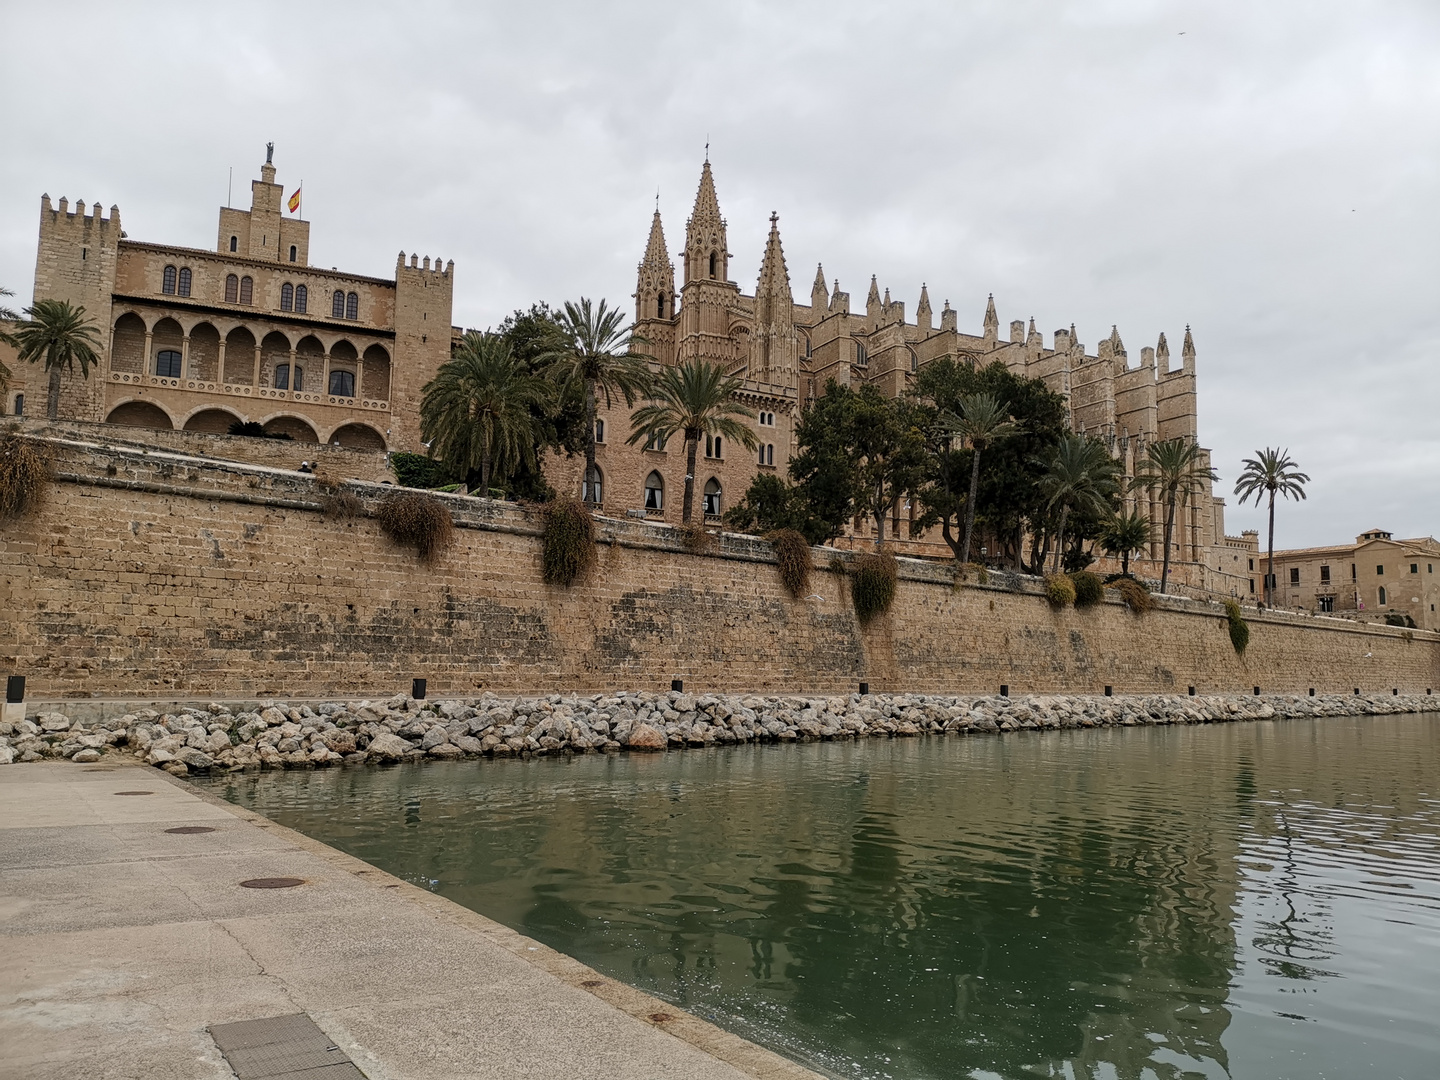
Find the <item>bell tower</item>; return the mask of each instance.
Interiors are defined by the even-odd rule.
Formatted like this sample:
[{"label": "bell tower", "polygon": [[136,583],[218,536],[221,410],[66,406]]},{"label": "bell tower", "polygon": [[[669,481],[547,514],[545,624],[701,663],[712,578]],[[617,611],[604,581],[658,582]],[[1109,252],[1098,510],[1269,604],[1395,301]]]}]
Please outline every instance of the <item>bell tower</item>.
[{"label": "bell tower", "polygon": [[676,357],[681,361],[698,358],[721,364],[729,371],[735,363],[747,361],[730,333],[731,311],[738,306],[739,286],[728,279],[728,259],[725,221],[720,212],[712,171],[706,156],[692,213],[687,223],[684,278]]},{"label": "bell tower", "polygon": [[653,217],[645,254],[638,267],[635,300],[635,333],[647,342],[640,350],[664,363],[674,363],[676,309],[680,298],[675,288],[674,266],[668,254],[658,205]]}]

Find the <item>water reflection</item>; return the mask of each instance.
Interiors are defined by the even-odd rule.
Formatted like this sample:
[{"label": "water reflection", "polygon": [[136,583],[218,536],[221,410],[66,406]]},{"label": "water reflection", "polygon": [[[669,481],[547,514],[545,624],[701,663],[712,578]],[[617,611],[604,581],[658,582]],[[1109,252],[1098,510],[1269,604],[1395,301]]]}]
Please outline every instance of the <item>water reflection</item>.
[{"label": "water reflection", "polygon": [[331,773],[265,774],[221,781],[224,794],[525,932],[596,967],[834,1076],[1135,1078],[1425,1075],[1440,1053],[1430,1018],[1440,1005],[1431,972],[1440,947],[1440,806],[1433,797],[1440,723],[1434,716],[1062,734],[1034,737],[757,747],[646,757],[464,763]]}]

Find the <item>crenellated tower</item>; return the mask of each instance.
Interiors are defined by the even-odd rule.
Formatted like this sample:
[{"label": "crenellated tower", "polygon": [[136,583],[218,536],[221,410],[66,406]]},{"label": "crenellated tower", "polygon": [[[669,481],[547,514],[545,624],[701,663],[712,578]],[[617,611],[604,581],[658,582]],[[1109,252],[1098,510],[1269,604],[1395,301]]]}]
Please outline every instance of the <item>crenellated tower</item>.
[{"label": "crenellated tower", "polygon": [[423,386],[434,378],[440,366],[450,357],[452,330],[450,321],[453,299],[454,265],[452,260],[442,265],[441,260],[411,255],[407,266],[405,252],[401,251],[397,259],[395,274],[394,328],[396,353],[405,357],[407,362],[394,366],[389,394],[394,427],[391,433],[391,444],[407,447],[420,447],[419,415]]}]

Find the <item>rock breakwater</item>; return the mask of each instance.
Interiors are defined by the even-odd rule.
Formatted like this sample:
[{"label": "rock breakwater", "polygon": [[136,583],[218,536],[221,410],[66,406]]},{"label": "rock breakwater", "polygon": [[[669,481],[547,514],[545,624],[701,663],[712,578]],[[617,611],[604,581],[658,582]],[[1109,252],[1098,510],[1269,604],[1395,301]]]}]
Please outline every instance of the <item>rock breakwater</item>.
[{"label": "rock breakwater", "polygon": [[960,697],[929,695],[774,696],[635,692],[591,696],[497,697],[428,701],[398,696],[389,700],[290,704],[271,702],[240,711],[219,703],[162,713],[143,708],[104,719],[81,721],[56,710],[0,727],[0,764],[56,758],[95,763],[108,754],[128,754],[177,775],[231,770],[322,767],[470,757],[522,757],[591,752],[660,751],[744,743],[984,734],[1076,728],[1186,724],[1424,712],[1438,707],[1432,696],[1180,696],[1031,695],[1015,697]]}]

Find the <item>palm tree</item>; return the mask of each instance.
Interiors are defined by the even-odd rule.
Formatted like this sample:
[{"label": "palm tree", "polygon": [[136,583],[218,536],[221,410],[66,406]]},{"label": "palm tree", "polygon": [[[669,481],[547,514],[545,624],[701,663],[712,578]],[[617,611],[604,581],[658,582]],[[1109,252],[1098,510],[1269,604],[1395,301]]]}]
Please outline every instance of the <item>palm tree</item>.
[{"label": "palm tree", "polygon": [[421,433],[434,456],[467,470],[480,469],[482,497],[488,497],[492,471],[497,466],[506,472],[521,462],[533,467],[535,455],[531,406],[548,402],[554,390],[549,383],[529,373],[527,366],[516,358],[502,336],[469,331],[451,357],[422,390]]},{"label": "palm tree", "polygon": [[613,393],[622,396],[628,406],[645,393],[650,383],[649,356],[636,351],[636,347],[648,344],[645,339],[634,334],[619,309],[610,309],[603,298],[596,307],[587,297],[577,303],[566,302],[558,320],[564,340],[547,358],[550,375],[564,391],[583,385],[586,430],[585,435],[586,457],[583,490],[587,502],[596,502],[591,478],[595,473],[595,421],[598,396],[603,394],[606,406],[610,407]]},{"label": "palm tree", "polygon": [[1190,497],[1203,490],[1205,483],[1217,480],[1218,476],[1207,463],[1206,452],[1193,440],[1178,437],[1150,443],[1145,457],[1137,464],[1136,473],[1130,484],[1131,490],[1144,490],[1161,498],[1165,507],[1163,534],[1164,552],[1160,593],[1166,593],[1171,557],[1171,542],[1177,509],[1186,505]]},{"label": "palm tree", "polygon": [[23,313],[29,317],[6,335],[17,349],[17,358],[23,362],[43,361],[45,369],[49,374],[47,417],[52,421],[58,418],[62,371],[73,370],[76,360],[80,364],[82,376],[88,378],[90,365],[99,365],[96,350],[101,347],[93,321],[85,319],[85,308],[73,306],[67,301],[45,299],[37,301]]},{"label": "palm tree", "polygon": [[[0,304],[0,323],[19,321],[20,316],[16,311]],[[8,387],[12,373],[4,363],[0,361],[0,393],[4,392]],[[0,343],[14,344],[12,337],[2,328],[0,328]],[[0,286],[0,297],[11,297],[15,294],[10,289]]]},{"label": "palm tree", "polygon": [[652,402],[636,409],[632,417],[632,433],[627,443],[634,445],[644,440],[663,441],[676,432],[683,433],[686,449],[686,470],[682,515],[682,522],[688,524],[691,519],[697,449],[700,438],[707,435],[717,435],[740,444],[753,451],[760,443],[753,430],[735,418],[755,416],[734,397],[742,384],[740,379],[725,375],[723,367],[701,360],[691,360],[676,366],[665,366],[654,380],[648,395]]},{"label": "palm tree", "polygon": [[1151,541],[1151,522],[1136,509],[1115,514],[1106,525],[1099,538],[1100,547],[1113,557],[1119,557],[1122,562],[1122,576],[1129,576],[1129,560],[1131,553],[1141,550]]},{"label": "palm tree", "polygon": [[1050,460],[1046,462],[1047,472],[1040,478],[1040,487],[1048,509],[1060,508],[1060,514],[1055,555],[1055,573],[1060,571],[1067,520],[1071,511],[1088,512],[1101,516],[1111,513],[1111,499],[1119,492],[1118,481],[1123,467],[1110,456],[1105,444],[1096,439],[1080,435],[1068,435],[1060,439]]},{"label": "palm tree", "polygon": [[1235,489],[1242,505],[1253,495],[1258,505],[1261,492],[1268,492],[1269,528],[1268,555],[1264,591],[1265,605],[1270,606],[1272,602],[1275,503],[1276,493],[1298,500],[1307,498],[1303,487],[1310,479],[1307,474],[1300,472],[1286,450],[1267,448],[1258,452],[1256,457],[1245,459]]},{"label": "palm tree", "polygon": [[973,531],[981,454],[993,443],[1018,432],[1021,426],[1009,417],[1007,404],[986,393],[960,394],[957,399],[960,415],[948,414],[941,419],[947,434],[969,443],[972,451],[972,466],[962,546],[962,563],[969,563]]}]

